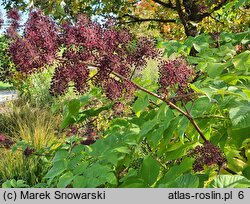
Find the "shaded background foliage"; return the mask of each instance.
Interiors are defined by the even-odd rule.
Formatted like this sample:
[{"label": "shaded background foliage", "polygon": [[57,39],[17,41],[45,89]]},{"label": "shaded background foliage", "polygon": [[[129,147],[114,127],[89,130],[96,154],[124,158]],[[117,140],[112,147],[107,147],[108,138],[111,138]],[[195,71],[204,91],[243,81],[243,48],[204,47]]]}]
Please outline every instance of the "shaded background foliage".
[{"label": "shaded background foliage", "polygon": [[0,59],[1,57],[0,66],[0,81],[9,82],[13,81],[12,80],[13,71],[15,70],[15,67],[13,63],[9,54],[8,55],[9,40],[6,36],[2,35],[0,37]]}]

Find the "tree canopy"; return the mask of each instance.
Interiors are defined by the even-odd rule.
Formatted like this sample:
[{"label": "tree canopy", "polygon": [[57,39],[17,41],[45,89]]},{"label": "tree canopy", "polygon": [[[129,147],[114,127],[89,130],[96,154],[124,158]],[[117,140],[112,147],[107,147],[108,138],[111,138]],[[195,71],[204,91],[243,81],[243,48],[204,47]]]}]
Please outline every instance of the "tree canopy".
[{"label": "tree canopy", "polygon": [[222,30],[233,31],[231,30],[242,31],[250,24],[249,6],[250,0],[184,0],[116,0],[91,0],[87,1],[81,0],[50,0],[46,1],[36,0],[31,1],[15,0],[5,0],[3,3],[6,9],[17,7],[22,10],[26,10],[33,7],[41,8],[45,13],[51,15],[56,19],[62,21],[68,18],[72,19],[79,13],[84,13],[91,16],[98,16],[99,19],[105,19],[112,17],[116,19],[119,24],[130,25],[137,25],[141,23],[148,28],[155,28],[159,30],[165,35],[172,38],[177,37],[182,37],[184,32],[186,36],[195,36],[200,33],[205,32],[219,32]]}]

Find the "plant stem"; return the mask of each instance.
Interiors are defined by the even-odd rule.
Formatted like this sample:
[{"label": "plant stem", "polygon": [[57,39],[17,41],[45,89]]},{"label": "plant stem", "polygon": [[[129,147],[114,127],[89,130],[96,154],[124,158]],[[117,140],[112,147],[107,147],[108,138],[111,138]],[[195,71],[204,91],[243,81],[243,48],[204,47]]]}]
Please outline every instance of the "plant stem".
[{"label": "plant stem", "polygon": [[213,118],[220,119],[224,120],[228,118],[223,117],[225,116],[215,115],[202,115],[204,116],[200,116],[193,118],[196,119],[202,119]]},{"label": "plant stem", "polygon": [[189,110],[189,112],[191,112],[195,103],[192,99],[192,104]]},{"label": "plant stem", "polygon": [[187,97],[188,96],[192,96],[201,95],[205,95],[201,93],[187,93],[189,94],[185,94],[181,96],[173,96],[168,98],[169,100],[172,99],[180,100]]},{"label": "plant stem", "polygon": [[135,73],[136,69],[136,66],[132,72],[131,77],[130,75],[130,79],[131,81]]},{"label": "plant stem", "polygon": [[[132,82],[137,89],[138,89],[161,100],[166,103],[171,107],[175,109],[179,112],[181,113],[188,118],[199,134],[204,141],[205,143],[207,140],[202,132],[200,128],[197,124],[192,116],[188,113],[184,111],[173,103],[166,98],[158,95],[158,94],[152,92],[143,87],[140,86],[133,82]],[[125,81],[129,81],[131,82],[130,80],[117,73],[113,71],[112,74],[121,79]]]},{"label": "plant stem", "polygon": [[234,175],[237,175],[237,173],[230,169],[226,167],[224,167],[224,171],[225,170],[230,173]]}]

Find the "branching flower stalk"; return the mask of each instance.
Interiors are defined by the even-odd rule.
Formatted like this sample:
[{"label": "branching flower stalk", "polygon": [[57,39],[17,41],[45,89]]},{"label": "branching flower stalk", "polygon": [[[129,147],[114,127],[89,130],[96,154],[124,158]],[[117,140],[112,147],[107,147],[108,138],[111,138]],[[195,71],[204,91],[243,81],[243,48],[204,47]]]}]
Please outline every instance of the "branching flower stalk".
[{"label": "branching flower stalk", "polygon": [[[237,174],[237,173],[225,166],[226,160],[224,156],[221,152],[219,148],[210,143],[205,137],[205,136],[198,125],[195,121],[195,120],[187,109],[186,110],[185,108],[186,112],[184,111],[166,98],[148,90],[147,89],[132,82],[137,89],[157,98],[164,102],[172,108],[176,110],[188,118],[191,123],[204,141],[204,147],[198,146],[193,150],[190,153],[191,156],[196,158],[195,162],[193,165],[193,167],[195,171],[199,171],[203,170],[203,166],[206,165],[210,166],[215,164],[218,165],[219,169],[218,174],[219,175],[222,168],[226,170],[228,172],[234,175]],[[126,81],[130,80],[126,78],[115,72],[112,72],[113,75],[125,81]],[[182,103],[184,106],[186,105]]]},{"label": "branching flower stalk", "polygon": [[[137,89],[142,91],[146,93],[159,99],[167,104],[171,107],[173,108],[188,118],[199,134],[205,143],[207,140],[199,127],[190,113],[184,111],[180,108],[170,101],[165,97],[163,97],[155,93],[148,90],[147,89],[132,82]],[[121,75],[115,72],[112,72],[112,74],[121,79],[125,81],[129,81],[129,79],[127,79]]]}]

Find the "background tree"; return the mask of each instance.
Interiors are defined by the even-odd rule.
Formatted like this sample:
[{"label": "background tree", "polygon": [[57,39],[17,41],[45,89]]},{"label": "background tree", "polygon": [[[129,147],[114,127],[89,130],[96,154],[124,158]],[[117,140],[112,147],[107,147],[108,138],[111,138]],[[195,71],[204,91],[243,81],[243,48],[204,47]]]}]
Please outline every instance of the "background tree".
[{"label": "background tree", "polygon": [[219,32],[220,28],[224,30],[241,30],[247,27],[250,21],[249,16],[249,0],[235,0],[231,1],[227,0],[167,0],[113,0],[109,1],[105,0],[92,0],[88,1],[78,0],[59,0],[55,1],[51,0],[46,1],[36,0],[26,2],[18,0],[6,0],[2,3],[7,9],[16,6],[20,9],[24,10],[34,6],[42,9],[45,13],[50,15],[59,20],[63,20],[66,18],[71,18],[75,16],[79,13],[85,13],[91,16],[97,16],[105,19],[111,16],[116,18],[120,24],[138,25],[139,23],[143,23],[143,26],[151,29],[156,28],[160,30],[164,34],[168,33],[170,37],[182,37],[184,32],[186,36],[196,36],[199,32],[210,31]]}]

